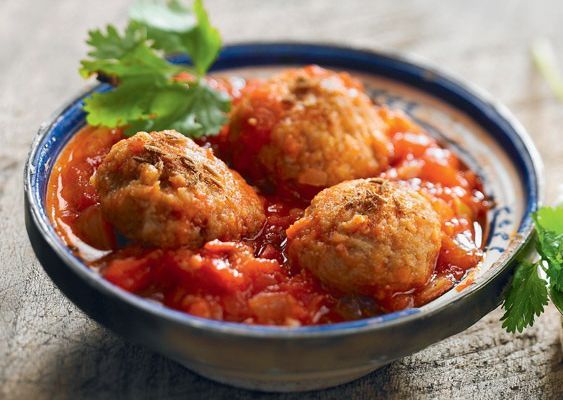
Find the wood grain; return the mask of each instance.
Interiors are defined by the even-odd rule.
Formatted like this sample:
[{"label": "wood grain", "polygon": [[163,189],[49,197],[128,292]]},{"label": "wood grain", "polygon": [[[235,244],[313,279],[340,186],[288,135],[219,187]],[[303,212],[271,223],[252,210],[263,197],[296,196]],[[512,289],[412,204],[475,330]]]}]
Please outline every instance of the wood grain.
[{"label": "wood grain", "polygon": [[[504,334],[499,325],[500,310],[496,310],[466,331],[348,385],[333,389],[294,396],[252,393],[216,384],[193,374],[178,365],[144,349],[124,342],[94,323],[68,302],[47,278],[33,255],[23,225],[22,167],[28,148],[39,124],[84,84],[76,72],[78,60],[85,54],[84,41],[87,29],[110,22],[124,23],[129,0],[88,2],[72,1],[0,0],[0,233],[0,398],[13,399],[175,398],[286,399],[439,398],[522,399],[563,397],[563,366],[558,336],[559,314],[551,307],[533,328],[520,335]],[[533,69],[528,52],[531,42],[540,35],[551,38],[563,60],[563,3],[556,1],[402,1],[309,1],[207,0],[212,16],[228,42],[251,40],[291,40],[329,42],[409,53],[425,58],[484,88],[509,106],[530,131],[546,163],[547,199],[552,202],[563,193],[563,105],[555,101],[546,85]]]}]

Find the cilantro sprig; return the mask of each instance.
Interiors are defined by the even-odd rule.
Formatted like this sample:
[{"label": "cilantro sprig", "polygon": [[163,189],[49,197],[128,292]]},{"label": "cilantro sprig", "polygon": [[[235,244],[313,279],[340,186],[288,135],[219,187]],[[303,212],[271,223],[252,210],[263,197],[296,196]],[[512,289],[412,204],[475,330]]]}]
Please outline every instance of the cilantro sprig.
[{"label": "cilantro sprig", "polygon": [[[217,57],[221,47],[221,39],[219,33],[211,24],[201,0],[196,0],[191,10],[176,1],[165,2],[152,0],[140,0],[131,9],[129,23],[122,34],[111,24],[104,30],[92,30],[87,41],[91,48],[87,59],[81,61],[80,74],[86,78],[94,75],[103,77],[118,85],[113,90],[96,94],[85,100],[84,109],[87,113],[87,122],[92,125],[111,127],[125,127],[125,135],[131,135],[139,131],[174,129],[187,136],[194,137],[217,134],[226,122],[226,114],[230,108],[230,100],[227,95],[210,87],[203,78]],[[172,53],[185,53],[190,56],[193,67],[174,65],[165,60],[165,55]],[[194,77],[189,83],[174,78],[185,71]]]},{"label": "cilantro sprig", "polygon": [[504,328],[509,332],[522,332],[525,327],[533,325],[536,316],[540,315],[550,299],[563,312],[563,205],[555,208],[543,207],[533,215],[536,230],[535,246],[540,258],[535,262],[522,262],[517,268],[511,286],[506,294],[503,306],[506,311],[502,318]]}]

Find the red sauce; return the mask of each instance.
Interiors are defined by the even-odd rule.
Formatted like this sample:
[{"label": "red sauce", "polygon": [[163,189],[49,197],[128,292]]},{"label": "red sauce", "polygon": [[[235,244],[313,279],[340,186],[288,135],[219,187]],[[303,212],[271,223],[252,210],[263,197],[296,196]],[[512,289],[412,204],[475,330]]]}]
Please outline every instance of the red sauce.
[{"label": "red sauce", "polygon": [[[49,182],[47,196],[47,209],[57,231],[67,245],[108,280],[126,290],[163,303],[167,306],[201,317],[238,322],[295,326],[330,323],[366,317],[425,304],[449,290],[466,275],[467,271],[477,266],[481,259],[486,213],[490,205],[483,193],[481,182],[453,153],[442,147],[422,129],[400,113],[381,108],[380,114],[386,121],[394,149],[394,156],[390,168],[381,175],[389,179],[402,181],[426,194],[442,219],[442,246],[434,274],[426,286],[403,293],[394,293],[383,299],[345,295],[326,288],[307,271],[291,266],[285,255],[286,229],[301,216],[313,193],[307,193],[300,197],[288,197],[282,187],[273,194],[264,195],[267,221],[261,233],[255,238],[235,243],[211,241],[198,251],[183,249],[169,250],[144,248],[134,243],[119,246],[114,229],[102,216],[96,192],[89,179],[113,144],[123,138],[121,131],[86,127],[74,136],[56,161]],[[200,145],[211,146],[218,155],[227,154],[226,129],[219,136],[201,140]],[[217,86],[230,91],[236,101],[240,88],[239,81],[216,81]]]}]

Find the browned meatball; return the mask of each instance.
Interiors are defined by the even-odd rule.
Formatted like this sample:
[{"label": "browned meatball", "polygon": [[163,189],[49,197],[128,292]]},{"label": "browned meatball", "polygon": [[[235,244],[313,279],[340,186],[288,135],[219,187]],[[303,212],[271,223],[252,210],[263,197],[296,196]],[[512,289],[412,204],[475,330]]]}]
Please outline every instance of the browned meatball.
[{"label": "browned meatball", "polygon": [[311,187],[324,188],[346,180],[375,176],[388,165],[391,149],[390,143],[376,108],[365,93],[361,83],[345,73],[338,73],[314,66],[288,70],[264,82],[250,85],[233,109],[229,133],[234,168],[255,180],[265,179],[292,187]]},{"label": "browned meatball", "polygon": [[189,139],[174,131],[140,132],[130,138],[116,143],[100,165],[93,179],[100,198],[103,213],[112,224],[127,237],[148,245],[170,248],[184,246],[196,248],[213,239],[232,240],[256,234],[261,228],[265,220],[262,201],[249,185],[236,172],[232,171],[208,149],[202,148]]},{"label": "browned meatball", "polygon": [[328,286],[353,294],[371,294],[392,291],[405,291],[424,285],[431,277],[441,245],[441,226],[438,216],[427,199],[420,194],[399,184],[376,178],[344,182],[320,192],[305,211],[305,215],[287,230],[288,240],[288,253],[291,261],[309,270]]}]

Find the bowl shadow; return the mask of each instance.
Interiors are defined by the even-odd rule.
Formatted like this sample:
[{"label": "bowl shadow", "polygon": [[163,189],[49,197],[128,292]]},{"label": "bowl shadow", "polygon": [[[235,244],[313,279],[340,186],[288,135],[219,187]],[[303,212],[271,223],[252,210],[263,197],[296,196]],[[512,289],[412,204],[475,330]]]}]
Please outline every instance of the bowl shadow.
[{"label": "bowl shadow", "polygon": [[236,388],[221,384],[195,374],[181,365],[141,346],[130,344],[100,327],[99,334],[86,337],[82,340],[65,345],[65,354],[64,361],[53,362],[48,364],[52,371],[47,372],[57,387],[53,388],[57,398],[70,399],[93,399],[108,398],[131,399],[290,399],[321,399],[364,398],[390,398],[385,384],[393,380],[393,368],[386,366],[356,381],[333,388],[320,391],[281,394],[257,392]]}]

